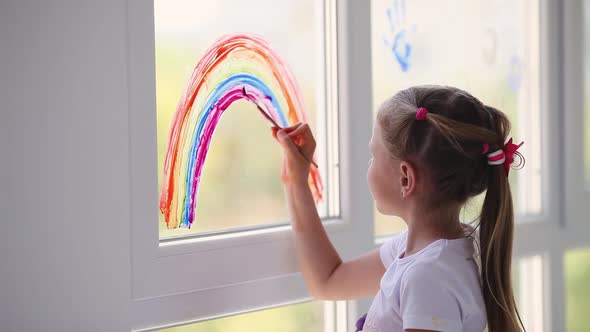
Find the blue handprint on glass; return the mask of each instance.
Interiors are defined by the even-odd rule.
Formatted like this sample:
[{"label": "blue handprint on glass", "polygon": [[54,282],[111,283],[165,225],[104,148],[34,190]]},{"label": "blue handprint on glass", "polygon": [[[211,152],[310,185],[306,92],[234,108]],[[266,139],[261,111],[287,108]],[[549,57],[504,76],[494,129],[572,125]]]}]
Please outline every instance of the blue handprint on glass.
[{"label": "blue handprint on glass", "polygon": [[407,72],[410,66],[410,59],[412,52],[412,48],[410,34],[415,32],[415,25],[408,25],[406,15],[406,7],[405,0],[393,0],[393,8],[387,8],[386,13],[390,30],[390,37],[385,39],[385,45],[389,48],[396,60],[399,64],[402,71]]}]

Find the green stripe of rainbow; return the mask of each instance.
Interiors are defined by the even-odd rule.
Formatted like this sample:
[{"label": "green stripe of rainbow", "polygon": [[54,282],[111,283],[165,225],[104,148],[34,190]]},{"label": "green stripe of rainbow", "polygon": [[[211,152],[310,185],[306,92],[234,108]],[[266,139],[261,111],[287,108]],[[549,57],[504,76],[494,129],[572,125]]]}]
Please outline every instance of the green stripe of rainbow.
[{"label": "green stripe of rainbow", "polygon": [[[169,228],[175,228],[181,226],[190,227],[194,220],[198,189],[202,170],[212,136],[223,112],[234,102],[240,99],[247,99],[255,101],[268,111],[273,119],[283,126],[292,125],[301,122],[307,122],[307,118],[299,89],[292,74],[284,62],[265,40],[258,36],[247,34],[231,34],[218,39],[207,51],[197,64],[178,104],[171,126],[164,165],[160,198],[160,209]],[[321,200],[323,187],[318,169],[312,168],[309,180],[316,201]],[[241,92],[245,86],[247,97]]]}]

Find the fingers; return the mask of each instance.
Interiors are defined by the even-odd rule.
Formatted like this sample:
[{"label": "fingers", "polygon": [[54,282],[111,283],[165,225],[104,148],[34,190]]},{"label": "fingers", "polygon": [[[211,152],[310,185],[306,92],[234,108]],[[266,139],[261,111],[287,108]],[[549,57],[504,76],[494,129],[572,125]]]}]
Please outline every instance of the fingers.
[{"label": "fingers", "polygon": [[276,127],[271,127],[272,134],[275,139],[279,139],[277,137],[277,133],[280,129],[281,130],[287,133],[293,139],[294,139],[298,136],[299,136],[303,135],[308,136],[308,134],[312,136],[311,131],[309,127],[306,123],[299,123],[297,124],[289,127],[285,127],[281,129]]},{"label": "fingers", "polygon": [[286,132],[282,130],[278,130],[277,133],[273,132],[273,134],[277,139],[283,148],[291,157],[298,156],[299,156],[299,150],[295,143],[289,136]]},{"label": "fingers", "polygon": [[316,143],[310,128],[307,124],[299,123],[296,125],[286,128],[282,128],[271,127],[271,131],[274,138],[278,141],[282,148],[285,158],[283,158],[282,179],[284,183],[290,182],[293,178],[302,179],[306,179],[309,174],[310,164],[317,166],[313,159]]},{"label": "fingers", "polygon": [[302,150],[306,156],[313,155],[314,151],[315,151],[316,143],[310,128],[307,124],[302,124],[289,134],[289,136],[296,144],[302,148]]},{"label": "fingers", "polygon": [[301,135],[309,133],[311,134],[311,131],[307,123],[299,123],[298,125],[291,127],[289,127],[293,129],[289,131],[285,131],[291,136],[294,136]]},{"label": "fingers", "polygon": [[295,125],[283,128],[281,129],[288,133],[290,133],[301,127],[306,124],[300,122],[296,124]]},{"label": "fingers", "polygon": [[[291,157],[302,157],[308,161],[311,160],[315,150],[316,143],[310,128],[306,123],[299,123],[295,125],[281,129],[274,127],[271,128],[273,137],[277,140]],[[297,156],[298,153],[301,156]]]}]

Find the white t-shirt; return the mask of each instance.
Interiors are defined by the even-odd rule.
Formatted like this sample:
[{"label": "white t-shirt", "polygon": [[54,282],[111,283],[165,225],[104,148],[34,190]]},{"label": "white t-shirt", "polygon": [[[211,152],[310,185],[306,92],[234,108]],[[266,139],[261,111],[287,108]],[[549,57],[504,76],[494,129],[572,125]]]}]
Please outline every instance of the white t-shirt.
[{"label": "white t-shirt", "polygon": [[443,239],[435,241],[420,251],[409,256],[404,256],[407,238],[407,231],[390,239],[380,247],[380,257],[386,269],[380,283],[380,289],[374,299],[366,317],[362,332],[401,332],[407,329],[421,329],[445,332],[478,332],[483,331],[486,325],[486,314],[477,265],[473,257],[474,249],[473,240],[469,238],[450,240]]}]

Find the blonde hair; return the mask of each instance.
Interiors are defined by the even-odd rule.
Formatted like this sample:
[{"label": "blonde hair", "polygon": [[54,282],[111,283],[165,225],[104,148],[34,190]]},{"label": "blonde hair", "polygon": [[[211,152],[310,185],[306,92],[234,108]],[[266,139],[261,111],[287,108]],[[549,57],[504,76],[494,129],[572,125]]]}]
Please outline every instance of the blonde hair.
[{"label": "blonde hair", "polygon": [[[514,332],[524,330],[515,302],[511,281],[511,262],[514,227],[514,216],[511,192],[506,170],[501,166],[488,165],[486,156],[482,152],[482,144],[488,144],[491,152],[502,148],[510,130],[510,122],[501,111],[485,105],[470,94],[457,88],[442,86],[416,86],[401,91],[383,103],[379,111],[377,120],[381,126],[384,140],[391,154],[398,159],[411,161],[425,170],[425,175],[434,188],[425,203],[436,207],[446,203],[465,204],[469,198],[486,192],[479,220],[482,291],[487,314],[489,332]],[[428,113],[423,122],[416,119],[416,112],[419,107],[427,108]]]}]

